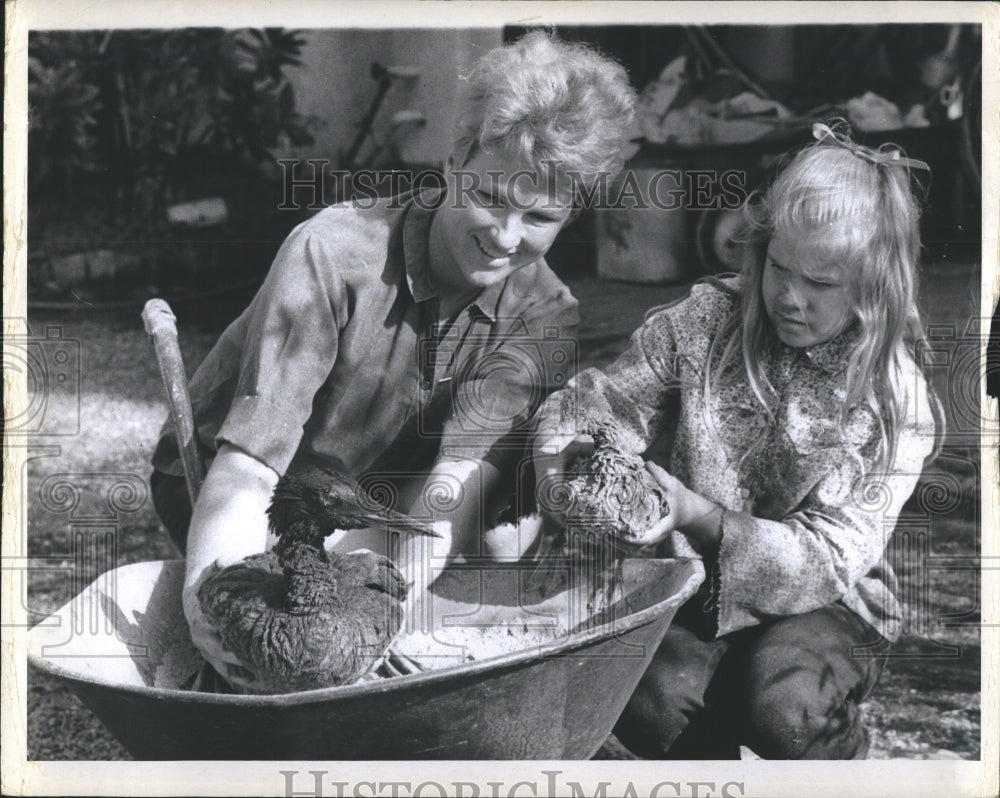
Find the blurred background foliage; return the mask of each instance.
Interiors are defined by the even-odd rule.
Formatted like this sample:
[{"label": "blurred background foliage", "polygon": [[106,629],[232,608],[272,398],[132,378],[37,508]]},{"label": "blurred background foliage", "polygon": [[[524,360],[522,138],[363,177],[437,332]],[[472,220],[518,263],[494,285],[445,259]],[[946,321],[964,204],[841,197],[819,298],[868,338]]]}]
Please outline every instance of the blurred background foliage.
[{"label": "blurred background foliage", "polygon": [[[168,242],[177,233],[169,231],[164,210],[172,204],[216,195],[237,203],[265,189],[267,165],[273,165],[276,149],[311,144],[314,120],[299,114],[287,70],[299,66],[305,34],[278,28],[229,30],[189,28],[162,30],[32,32],[29,39],[29,238],[36,259],[98,246],[146,242]],[[241,215],[250,230],[261,228],[253,213]],[[270,195],[260,210],[277,204]],[[184,252],[168,255],[183,260]]]}]

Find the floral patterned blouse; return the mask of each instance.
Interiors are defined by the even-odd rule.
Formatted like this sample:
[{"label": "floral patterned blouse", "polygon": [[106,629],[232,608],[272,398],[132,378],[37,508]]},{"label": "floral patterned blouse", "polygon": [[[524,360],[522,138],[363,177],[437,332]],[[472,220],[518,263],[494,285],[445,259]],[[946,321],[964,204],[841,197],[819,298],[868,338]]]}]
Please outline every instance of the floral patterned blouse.
[{"label": "floral patterned blouse", "polygon": [[[711,581],[719,636],[780,616],[803,613],[840,601],[890,640],[898,638],[902,619],[895,578],[884,553],[903,505],[912,492],[933,446],[935,430],[923,377],[913,360],[904,360],[904,423],[900,426],[896,456],[889,473],[874,473],[880,433],[876,418],[867,409],[853,408],[842,431],[839,416],[846,396],[846,365],[856,333],[849,331],[822,345],[796,350],[779,342],[761,357],[762,370],[780,397],[772,420],[753,393],[743,368],[712,393],[706,413],[702,376],[712,339],[738,304],[739,280],[696,285],[688,298],[655,313],[632,335],[629,348],[605,370],[583,370],[563,390],[549,398],[539,414],[541,434],[585,432],[589,418],[613,421],[620,430],[620,448],[633,454],[643,454],[671,425],[676,425],[667,469],[692,490],[723,506],[722,539]],[[685,537],[676,530],[659,552],[667,556],[698,556]]]}]

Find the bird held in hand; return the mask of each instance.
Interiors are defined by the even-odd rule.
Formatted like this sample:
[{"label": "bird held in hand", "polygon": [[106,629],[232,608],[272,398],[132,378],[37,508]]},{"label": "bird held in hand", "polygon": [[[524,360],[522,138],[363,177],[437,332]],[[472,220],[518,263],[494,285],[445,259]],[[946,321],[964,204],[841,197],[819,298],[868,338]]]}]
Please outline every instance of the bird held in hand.
[{"label": "bird held in hand", "polygon": [[594,582],[589,609],[598,612],[611,606],[623,588],[622,565],[628,551],[643,548],[649,528],[670,514],[670,506],[665,492],[648,471],[641,457],[624,453],[616,446],[613,426],[597,422],[584,432],[593,438],[594,448],[590,455],[577,458],[569,464],[565,480],[545,513],[548,531],[540,544],[538,573],[550,573],[544,589],[550,589],[554,577],[553,560],[569,556],[572,567],[581,567],[591,571]]},{"label": "bird held in hand", "polygon": [[281,693],[353,683],[380,660],[401,627],[407,586],[402,575],[389,558],[364,550],[345,554],[325,552],[324,539],[335,531],[379,527],[412,534],[437,535],[429,527],[373,501],[354,480],[331,470],[312,468],[301,473],[284,475],[276,486],[267,512],[270,531],[279,538],[274,548],[213,572],[200,586],[198,596],[201,609],[218,632],[223,646],[237,656],[249,674],[243,689],[254,692]]}]

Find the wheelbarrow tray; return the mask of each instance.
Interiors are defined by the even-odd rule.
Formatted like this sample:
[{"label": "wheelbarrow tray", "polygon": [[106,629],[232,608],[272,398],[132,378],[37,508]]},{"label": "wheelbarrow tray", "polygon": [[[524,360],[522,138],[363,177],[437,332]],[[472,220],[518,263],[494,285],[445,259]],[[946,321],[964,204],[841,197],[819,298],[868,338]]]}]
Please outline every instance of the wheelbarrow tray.
[{"label": "wheelbarrow tray", "polygon": [[[605,623],[582,623],[562,637],[517,651],[421,673],[311,691],[265,696],[207,693],[157,686],[150,665],[163,656],[168,640],[182,634],[190,647],[180,601],[184,561],[159,561],[123,566],[105,574],[66,605],[32,629],[29,635],[30,664],[66,683],[136,759],[305,760],[452,759],[589,759],[606,739],[680,605],[695,592],[705,575],[700,560],[627,560],[624,579],[630,613]],[[453,599],[452,610],[475,616],[481,599],[465,603]]]}]

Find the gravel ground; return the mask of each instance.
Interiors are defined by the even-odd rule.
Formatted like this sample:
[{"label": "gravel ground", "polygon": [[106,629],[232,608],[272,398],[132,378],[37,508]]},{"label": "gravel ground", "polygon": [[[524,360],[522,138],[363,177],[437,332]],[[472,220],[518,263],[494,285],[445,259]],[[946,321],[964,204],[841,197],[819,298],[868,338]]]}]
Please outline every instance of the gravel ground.
[{"label": "gravel ground", "polygon": [[[81,561],[74,580],[67,576],[75,555],[66,508],[46,508],[38,493],[46,477],[68,473],[81,488],[77,514],[105,506],[109,479],[147,480],[149,455],[166,408],[152,349],[136,312],[111,314],[35,315],[30,320],[34,332],[50,325],[61,326],[64,337],[81,341],[80,433],[74,437],[42,440],[60,448],[41,453],[29,462],[28,551],[32,558],[26,601],[34,623],[58,607],[104,569],[96,560]],[[972,571],[926,569],[926,562],[904,546],[899,557],[902,588],[930,610],[909,628],[864,710],[872,732],[872,758],[978,758],[980,750],[980,669],[978,580]],[[28,678],[28,758],[42,760],[108,760],[128,758],[126,752],[74,695],[47,675],[32,671]],[[629,333],[640,323],[645,309],[678,296],[678,288],[624,285],[587,279],[570,281],[585,320],[580,351],[580,366],[604,364],[625,347]],[[929,527],[909,542],[931,557],[972,557],[979,551],[975,509],[978,505],[976,451],[957,445],[950,448],[949,473],[956,477],[960,494],[931,513]],[[149,502],[140,503],[121,517],[111,564],[175,557],[176,552],[159,529]],[[206,305],[175,308],[182,320],[181,344],[189,370],[203,357],[227,321],[237,315],[246,297],[235,297]],[[943,322],[970,315],[976,295],[970,269],[939,264],[931,268],[925,291],[927,310]],[[612,738],[598,755],[603,758],[629,758]],[[75,413],[75,398],[58,398],[51,412]],[[946,613],[954,625],[948,628],[937,619]]]}]

